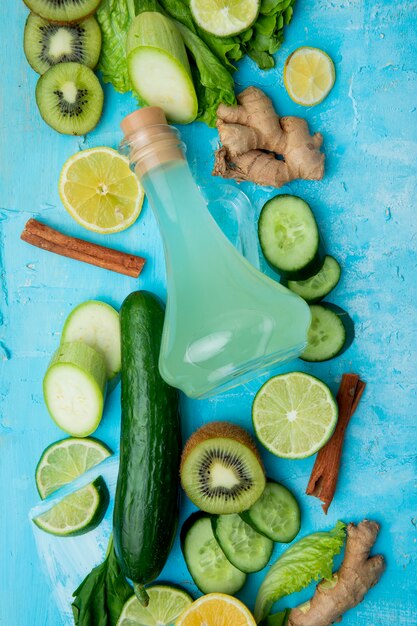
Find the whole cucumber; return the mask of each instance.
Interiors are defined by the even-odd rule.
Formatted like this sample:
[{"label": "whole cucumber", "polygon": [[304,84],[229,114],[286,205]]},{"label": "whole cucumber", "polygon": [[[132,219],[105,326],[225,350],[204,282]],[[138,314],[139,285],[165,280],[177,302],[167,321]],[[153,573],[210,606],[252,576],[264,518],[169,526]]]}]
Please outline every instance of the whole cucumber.
[{"label": "whole cucumber", "polygon": [[164,310],[158,299],[150,293],[142,291],[130,294],[123,303],[120,312],[121,334],[121,401],[122,411],[120,465],[115,497],[114,522],[114,545],[117,558],[125,575],[133,581],[136,595],[143,605],[147,605],[148,597],[143,585],[152,582],[161,572],[172,546],[178,521],[179,473],[181,445],[177,390],[167,385],[159,374],[158,363],[164,317]]}]

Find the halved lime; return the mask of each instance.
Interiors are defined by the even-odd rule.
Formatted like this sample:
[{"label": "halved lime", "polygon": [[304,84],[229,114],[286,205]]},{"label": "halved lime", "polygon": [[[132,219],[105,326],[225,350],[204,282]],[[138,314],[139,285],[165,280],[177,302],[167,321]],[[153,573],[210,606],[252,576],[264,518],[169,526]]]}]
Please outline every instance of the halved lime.
[{"label": "halved lime", "polygon": [[52,444],[44,450],[36,468],[35,477],[37,489],[42,499],[43,499],[64,485],[69,483],[111,455],[111,451],[106,445],[99,441],[91,438],[80,439],[71,437],[56,442]]},{"label": "halved lime", "polygon": [[256,434],[261,443],[271,452],[277,456],[284,458],[295,459],[305,458],[314,454],[327,442],[334,430],[338,416],[338,407],[333,395],[327,385],[313,376],[300,372],[294,372],[276,376],[267,381],[261,388],[255,397],[252,410],[253,422]]},{"label": "halved lime", "polygon": [[195,22],[203,29],[207,32],[220,37],[226,37],[235,35],[249,28],[254,22],[258,16],[260,5],[260,0],[190,0],[190,8]]},{"label": "halved lime", "polygon": [[171,626],[176,620],[193,602],[191,596],[184,591],[176,587],[156,585],[146,589],[149,596],[149,603],[146,608],[142,606],[134,595],[128,599],[124,606],[116,626]]},{"label": "halved lime", "polygon": [[103,519],[109,503],[109,493],[105,481],[100,475],[95,481],[86,486],[63,498],[60,502],[44,513],[33,519],[33,522],[44,531],[54,535],[63,536],[74,536],[83,534],[95,528]]}]

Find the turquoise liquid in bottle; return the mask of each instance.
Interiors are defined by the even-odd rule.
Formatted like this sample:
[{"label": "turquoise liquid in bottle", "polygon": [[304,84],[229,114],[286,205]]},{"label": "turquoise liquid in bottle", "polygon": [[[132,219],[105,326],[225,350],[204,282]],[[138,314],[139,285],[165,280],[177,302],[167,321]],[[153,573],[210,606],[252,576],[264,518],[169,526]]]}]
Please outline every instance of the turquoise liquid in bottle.
[{"label": "turquoise liquid in bottle", "polygon": [[204,398],[232,387],[259,375],[278,362],[285,362],[299,355],[305,347],[310,320],[309,307],[301,298],[254,268],[230,243],[212,217],[185,159],[176,131],[167,125],[144,123],[144,118],[154,107],[136,112],[135,132],[128,126],[123,128],[128,131],[125,143],[129,146],[131,159],[139,176],[158,222],[164,245],[167,275],[167,305],[159,365],[162,377],[171,385],[177,387],[192,398]]}]

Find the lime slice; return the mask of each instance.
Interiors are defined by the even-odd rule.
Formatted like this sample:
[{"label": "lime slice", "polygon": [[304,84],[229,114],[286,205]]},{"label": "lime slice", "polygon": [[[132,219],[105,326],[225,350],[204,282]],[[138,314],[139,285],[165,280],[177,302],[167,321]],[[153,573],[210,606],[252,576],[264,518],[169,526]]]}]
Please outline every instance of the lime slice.
[{"label": "lime slice", "polygon": [[192,598],[187,593],[180,589],[169,586],[154,586],[146,589],[149,596],[149,603],[146,608],[141,605],[135,596],[132,596],[125,604],[116,626],[171,626],[176,620],[193,602]]},{"label": "lime slice", "polygon": [[329,388],[317,378],[301,372],[293,372],[274,377],[269,380],[261,387],[254,400],[252,412],[253,421],[256,434],[261,443],[271,452],[279,457],[293,459],[305,458],[314,454],[327,442],[334,430],[338,416],[338,408],[335,400]]},{"label": "lime slice", "polygon": [[112,453],[110,449],[102,443],[97,440],[89,438],[82,439],[76,438],[67,438],[54,443],[44,450],[36,468],[35,477],[37,489],[42,499],[43,499],[64,485],[71,482],[91,468],[110,456]]},{"label": "lime slice", "polygon": [[220,37],[226,37],[238,34],[247,29],[252,25],[258,16],[260,5],[260,0],[191,0],[190,7],[195,22],[203,29],[207,32]]},{"label": "lime slice", "polygon": [[328,94],[334,85],[335,79],[335,69],[332,59],[323,51],[317,48],[307,47],[301,47],[296,50],[290,55],[286,61],[284,69],[284,84],[291,99],[297,103],[306,106],[312,106],[321,102]]},{"label": "lime slice", "polygon": [[130,169],[128,159],[112,149],[104,147],[99,147],[78,152],[67,160],[62,169],[59,182],[59,191],[64,207],[77,222],[89,230],[103,234],[110,234],[124,230],[133,224],[140,214],[144,197],[144,191],[137,177]]},{"label": "lime slice", "polygon": [[100,475],[95,481],[71,494],[63,498],[60,502],[44,513],[33,519],[33,522],[40,528],[46,532],[60,536],[74,536],[83,534],[96,527],[100,523],[104,516],[109,503],[109,493],[105,481]]}]

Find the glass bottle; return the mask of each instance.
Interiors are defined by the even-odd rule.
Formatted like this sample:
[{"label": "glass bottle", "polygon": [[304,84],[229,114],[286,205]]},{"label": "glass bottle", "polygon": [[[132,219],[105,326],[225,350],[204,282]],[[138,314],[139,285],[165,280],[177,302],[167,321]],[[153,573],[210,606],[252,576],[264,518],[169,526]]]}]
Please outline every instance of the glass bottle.
[{"label": "glass bottle", "polygon": [[193,398],[204,398],[242,383],[270,369],[274,364],[291,360],[300,354],[305,346],[310,320],[309,307],[301,298],[253,267],[230,243],[209,213],[206,203],[192,175],[184,155],[184,148],[177,131],[167,124],[163,111],[157,107],[145,107],[126,117],[121,124],[125,137],[122,148],[128,151],[131,163],[142,184],[158,222],[164,245],[167,275],[167,304],[159,363],[160,372],[165,381]]}]

